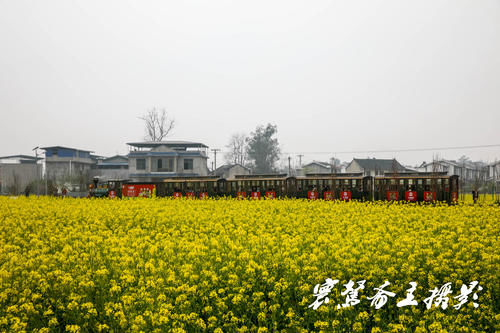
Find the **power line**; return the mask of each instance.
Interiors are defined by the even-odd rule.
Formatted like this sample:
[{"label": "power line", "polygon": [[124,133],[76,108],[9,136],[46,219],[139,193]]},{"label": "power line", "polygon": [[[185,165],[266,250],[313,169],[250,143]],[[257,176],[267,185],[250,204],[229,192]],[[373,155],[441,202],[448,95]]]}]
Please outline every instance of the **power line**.
[{"label": "power line", "polygon": [[465,146],[445,147],[423,148],[397,149],[389,150],[376,150],[354,151],[332,152],[333,151],[325,152],[285,152],[285,154],[344,154],[351,154],[374,153],[379,153],[402,152],[414,152],[423,151],[446,150],[469,149],[485,148],[494,147],[500,147],[500,144],[493,144],[489,145]]},{"label": "power line", "polygon": [[[281,152],[284,154],[293,154],[297,155],[301,159],[304,155],[302,154],[351,154],[374,153],[380,153],[403,152],[415,152],[424,151],[447,150],[468,149],[487,148],[496,147],[500,147],[500,144],[492,144],[490,145],[463,146],[447,147],[421,148],[398,149],[388,150],[376,150],[354,151],[350,151],[334,152],[332,151],[314,152],[303,151],[299,152]],[[227,151],[222,151],[223,153],[227,153]]]}]

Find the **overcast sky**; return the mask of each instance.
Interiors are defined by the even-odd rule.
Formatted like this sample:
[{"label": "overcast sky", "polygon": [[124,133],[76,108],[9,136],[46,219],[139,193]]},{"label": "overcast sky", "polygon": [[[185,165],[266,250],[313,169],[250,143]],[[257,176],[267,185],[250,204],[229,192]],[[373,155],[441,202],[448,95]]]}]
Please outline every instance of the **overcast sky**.
[{"label": "overcast sky", "polygon": [[332,156],[349,161],[355,156],[397,157],[405,165],[432,159],[433,152],[451,160],[465,153],[474,159],[493,160],[500,157],[500,147],[469,150],[432,151],[407,153],[343,154],[338,152],[500,144],[500,0],[360,1],[68,1],[40,1],[0,0],[0,155],[29,154],[34,146],[60,145],[92,150],[101,155],[127,154],[126,142],[143,140],[145,127],[138,117],[153,107],[166,109],[177,121],[171,139],[203,142],[212,148],[224,148],[233,132],[252,132],[257,125],[269,122],[278,125],[278,138],[284,151],[295,159],[298,152],[304,153],[303,161],[327,160]]}]

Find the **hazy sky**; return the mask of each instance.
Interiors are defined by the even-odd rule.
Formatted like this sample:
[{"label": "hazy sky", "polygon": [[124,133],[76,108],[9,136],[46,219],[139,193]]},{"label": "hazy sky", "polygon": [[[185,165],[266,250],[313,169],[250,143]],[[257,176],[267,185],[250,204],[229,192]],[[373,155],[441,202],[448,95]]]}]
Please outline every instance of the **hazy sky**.
[{"label": "hazy sky", "polygon": [[[500,0],[360,1],[80,1],[40,1],[0,0],[0,155],[29,154],[34,146],[61,145],[91,150],[103,155],[128,152],[126,142],[143,140],[145,127],[138,117],[153,107],[164,108],[175,117],[177,124],[169,139],[199,141],[213,148],[224,148],[233,132],[252,132],[257,125],[269,122],[278,125],[278,138],[284,152],[304,153],[303,162],[329,159],[335,152],[500,144]],[[407,165],[432,159],[432,151],[414,153],[336,154],[341,160],[350,160],[354,156],[396,157]],[[473,150],[433,152],[445,158],[456,158],[463,154],[486,160],[500,159],[500,147]]]}]

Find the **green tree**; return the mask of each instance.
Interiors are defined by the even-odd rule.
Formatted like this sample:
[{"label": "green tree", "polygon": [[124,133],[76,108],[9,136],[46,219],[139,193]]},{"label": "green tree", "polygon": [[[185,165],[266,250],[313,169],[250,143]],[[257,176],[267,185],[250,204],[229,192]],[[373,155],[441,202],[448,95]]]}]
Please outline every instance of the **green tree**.
[{"label": "green tree", "polygon": [[262,125],[257,127],[254,133],[253,131],[247,139],[247,156],[251,163],[251,168],[254,173],[270,173],[275,171],[275,164],[279,158],[280,150],[278,140],[274,137],[277,133],[277,126],[269,124],[265,127]]}]

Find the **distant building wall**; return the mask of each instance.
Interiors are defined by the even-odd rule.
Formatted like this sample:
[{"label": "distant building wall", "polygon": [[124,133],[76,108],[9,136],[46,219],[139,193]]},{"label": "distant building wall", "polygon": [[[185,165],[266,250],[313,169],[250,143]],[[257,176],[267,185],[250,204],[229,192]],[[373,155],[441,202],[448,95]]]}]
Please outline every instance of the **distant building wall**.
[{"label": "distant building wall", "polygon": [[363,176],[383,176],[387,172],[391,173],[396,171],[397,172],[404,172],[408,170],[403,167],[400,163],[395,160],[379,159],[353,159],[351,163],[348,164],[345,170],[348,173],[363,173]]},{"label": "distant building wall", "polygon": [[234,166],[228,170],[227,177],[229,179],[234,179],[236,175],[248,175],[250,174],[250,170],[240,165],[236,165]]},{"label": "distant building wall", "polygon": [[90,173],[90,178],[97,177],[101,178],[104,181],[110,180],[112,179],[117,180],[117,179],[121,180],[125,180],[129,179],[129,170],[127,169],[92,169]]},{"label": "distant building wall", "polygon": [[418,169],[418,171],[427,172],[447,172],[448,175],[458,175],[461,181],[468,182],[474,181],[478,179],[482,180],[486,180],[488,177],[488,167],[480,167],[473,165],[469,162],[463,163],[453,161],[441,160],[437,161],[428,163],[423,163]]},{"label": "distant building wall", "polygon": [[[41,164],[0,164],[0,193],[4,194],[8,194],[10,189],[12,188],[16,194],[20,194],[24,192],[27,186],[31,183],[40,179],[41,175]],[[34,189],[31,190],[33,193]]]},{"label": "distant building wall", "polygon": [[129,179],[129,170],[128,159],[126,156],[117,155],[107,158],[102,158],[97,161],[97,164],[93,165],[90,174],[91,178],[98,177],[103,181],[114,180],[125,180]]},{"label": "distant building wall", "polygon": [[83,163],[79,161],[58,161],[50,160],[47,157],[46,162],[46,174],[48,178],[57,182],[57,183],[61,183],[68,179],[72,179],[84,176],[89,176],[90,174],[92,164],[87,162]]},{"label": "distant building wall", "polygon": [[227,165],[222,167],[217,174],[219,177],[227,179],[234,179],[236,175],[248,175],[250,174],[250,170],[240,165],[239,166],[238,164],[229,166]]},{"label": "distant building wall", "polygon": [[332,172],[331,168],[327,168],[317,164],[312,164],[305,166],[303,169],[304,174],[311,173],[330,173]]},{"label": "distant building wall", "polygon": [[[348,173],[357,173],[361,172],[364,173],[365,171],[354,159],[353,162],[348,165],[345,170]],[[365,176],[369,176],[371,174],[364,174]]]},{"label": "distant building wall", "polygon": [[488,179],[493,181],[498,182],[500,181],[500,163],[496,163],[488,166]]}]

